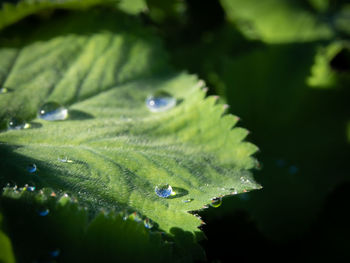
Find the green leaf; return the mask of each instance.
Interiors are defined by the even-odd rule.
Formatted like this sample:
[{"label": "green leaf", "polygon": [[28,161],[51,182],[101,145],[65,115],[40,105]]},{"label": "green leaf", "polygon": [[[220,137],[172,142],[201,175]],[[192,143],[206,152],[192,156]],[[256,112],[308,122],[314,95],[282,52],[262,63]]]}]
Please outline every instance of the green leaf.
[{"label": "green leaf", "polygon": [[[122,210],[126,209],[136,211],[156,222],[166,233],[177,228],[195,233],[202,220],[187,212],[201,209],[211,202],[214,197],[249,191],[260,187],[254,180],[249,170],[255,167],[257,161],[250,156],[256,152],[257,147],[242,140],[248,135],[245,129],[234,127],[238,119],[231,115],[223,115],[226,107],[216,102],[216,97],[205,98],[204,84],[195,77],[184,73],[174,73],[167,65],[167,56],[158,40],[133,19],[116,12],[97,9],[58,17],[40,26],[28,28],[25,22],[2,34],[0,81],[9,92],[1,94],[0,115],[4,124],[6,119],[13,117],[31,122],[31,129],[5,131],[0,134],[1,178],[2,183],[12,180],[20,185],[33,182],[38,187],[50,186],[56,191],[66,191],[76,195],[95,211],[102,208]],[[69,120],[50,122],[34,118],[40,106],[47,101],[56,101],[68,107],[70,114]],[[166,91],[176,98],[177,106],[165,112],[151,113],[145,105],[145,98],[159,91]],[[155,186],[162,183],[170,184],[177,193],[173,196],[163,199],[155,194]],[[37,173],[28,174],[26,165],[36,163]],[[59,156],[66,156],[73,162],[63,163],[58,160]],[[22,32],[20,40],[13,36],[13,29]]]},{"label": "green leaf", "polygon": [[235,23],[245,36],[251,39],[260,39],[265,42],[270,43],[310,42],[310,41],[330,39],[333,35],[331,27],[309,10],[303,6],[302,1],[280,0],[220,0],[227,14],[229,20]]},{"label": "green leaf", "polygon": [[116,3],[118,1],[114,0],[59,0],[22,0],[15,4],[9,3],[3,3],[0,12],[0,29],[12,24],[30,15],[38,13],[44,17],[50,14],[50,10],[57,8],[64,9],[86,9],[94,6],[101,5],[111,5]]},{"label": "green leaf", "polygon": [[[95,218],[89,219],[88,210],[79,206],[76,200],[65,194],[57,194],[49,189],[30,191],[25,187],[23,188],[6,188],[0,200],[0,207],[4,217],[3,224],[15,246],[17,262],[25,262],[57,260],[61,262],[74,262],[78,261],[85,262],[109,262],[113,261],[124,262],[138,262],[142,261],[163,262],[177,262],[180,256],[173,253],[178,245],[165,241],[165,237],[172,241],[171,237],[166,237],[160,232],[147,230],[143,221],[137,222],[123,214],[116,213],[115,211],[99,213]],[[0,255],[6,255],[5,244],[0,243]],[[7,262],[15,262],[13,257],[9,258]]]},{"label": "green leaf", "polygon": [[3,232],[3,216],[0,211],[0,262],[7,263],[11,263],[15,262],[14,254],[13,253],[11,241],[7,235]]}]

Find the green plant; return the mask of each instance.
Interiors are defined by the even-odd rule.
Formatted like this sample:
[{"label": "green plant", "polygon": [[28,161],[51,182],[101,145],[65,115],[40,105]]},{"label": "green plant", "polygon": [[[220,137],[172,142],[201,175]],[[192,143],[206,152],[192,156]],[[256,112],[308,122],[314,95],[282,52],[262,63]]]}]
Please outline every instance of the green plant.
[{"label": "green plant", "polygon": [[[236,116],[224,114],[228,107],[213,96],[205,98],[206,88],[204,82],[189,74],[177,72],[169,66],[168,57],[159,40],[150,29],[142,25],[138,18],[120,12],[113,1],[62,1],[23,1],[14,6],[5,4],[1,13],[0,81],[1,85],[0,118],[3,130],[0,134],[1,172],[0,180],[3,187],[9,182],[1,197],[2,255],[5,262],[43,260],[107,262],[118,260],[128,262],[151,261],[191,261],[204,258],[203,252],[196,242],[201,238],[198,227],[204,222],[192,212],[203,209],[215,199],[260,188],[249,171],[257,166],[257,161],[251,156],[257,151],[257,147],[243,140],[248,133],[245,129],[234,127],[238,120]],[[152,95],[157,96],[171,104],[176,101],[176,105],[158,109],[144,101]],[[59,120],[49,122],[41,106],[48,102],[55,102],[48,107],[58,110]],[[173,190],[171,195],[161,196],[154,191],[162,184],[169,184]],[[71,10],[56,13],[56,9]]]}]

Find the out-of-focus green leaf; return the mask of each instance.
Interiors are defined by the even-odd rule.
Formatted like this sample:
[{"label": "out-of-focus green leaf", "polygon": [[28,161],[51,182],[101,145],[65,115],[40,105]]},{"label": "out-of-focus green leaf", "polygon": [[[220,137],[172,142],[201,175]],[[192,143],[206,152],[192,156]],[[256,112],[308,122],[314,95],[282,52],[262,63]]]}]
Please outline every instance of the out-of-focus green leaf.
[{"label": "out-of-focus green leaf", "polygon": [[0,12],[0,29],[12,24],[32,14],[38,13],[44,16],[49,14],[49,10],[52,10],[56,8],[65,9],[74,9],[72,10],[81,9],[86,9],[94,6],[101,5],[115,5],[118,0],[22,0],[15,4],[5,2],[2,4]]},{"label": "out-of-focus green leaf", "polygon": [[309,10],[303,7],[301,1],[283,0],[220,0],[226,12],[227,16],[230,21],[234,22],[245,36],[251,39],[260,39],[267,43],[284,43],[307,42],[318,40],[326,40],[332,38],[334,33],[330,25],[325,22]]},{"label": "out-of-focus green leaf", "polygon": [[[55,260],[62,262],[109,262],[113,261],[124,262],[138,262],[142,261],[163,262],[178,262],[180,258],[185,258],[189,262],[192,254],[178,255],[172,252],[179,245],[165,241],[165,238],[170,238],[158,231],[151,231],[144,226],[144,218],[138,218],[139,222],[123,213],[109,212],[102,212],[92,219],[89,219],[88,210],[79,206],[75,199],[65,194],[58,194],[47,189],[30,192],[27,187],[13,189],[5,187],[5,192],[0,200],[0,209],[4,216],[4,228],[11,238],[15,249],[18,262],[48,261]],[[5,244],[0,242],[1,256],[6,255]],[[10,256],[6,262],[14,262],[13,255],[11,260]]]},{"label": "out-of-focus green leaf", "polygon": [[15,258],[13,252],[11,241],[7,235],[3,232],[3,216],[0,210],[0,262],[5,263],[13,263],[15,262]]}]

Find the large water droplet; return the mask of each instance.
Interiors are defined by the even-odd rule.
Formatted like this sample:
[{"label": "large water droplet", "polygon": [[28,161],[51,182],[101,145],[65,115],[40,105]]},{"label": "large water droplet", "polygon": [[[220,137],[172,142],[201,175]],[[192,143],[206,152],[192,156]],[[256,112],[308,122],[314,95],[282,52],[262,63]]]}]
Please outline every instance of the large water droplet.
[{"label": "large water droplet", "polygon": [[36,164],[31,164],[27,166],[27,171],[31,173],[34,173],[37,169],[37,168]]},{"label": "large water droplet", "polygon": [[155,188],[155,192],[159,197],[166,198],[170,196],[171,194],[172,196],[173,191],[172,187],[168,184],[160,184],[162,185],[157,185]]},{"label": "large water droplet", "polygon": [[146,100],[146,105],[151,112],[161,112],[170,109],[176,105],[176,99],[169,94],[169,93],[161,91],[162,92],[158,92],[153,95],[149,96]]},{"label": "large water droplet", "polygon": [[11,118],[8,122],[8,130],[15,130],[26,129],[30,127],[30,124],[29,124],[24,121],[20,119],[15,118]]},{"label": "large water droplet", "polygon": [[42,210],[41,210],[38,212],[39,216],[47,216],[49,213],[49,209],[44,209]]},{"label": "large water droplet", "polygon": [[221,207],[222,202],[222,198],[220,197],[218,198],[216,198],[212,199],[212,203],[209,205],[215,208],[219,207],[220,205]]},{"label": "large water droplet", "polygon": [[67,108],[64,107],[58,103],[54,102],[48,102],[43,105],[40,108],[38,112],[38,117],[44,120],[50,121],[65,120],[68,116],[68,112]]}]

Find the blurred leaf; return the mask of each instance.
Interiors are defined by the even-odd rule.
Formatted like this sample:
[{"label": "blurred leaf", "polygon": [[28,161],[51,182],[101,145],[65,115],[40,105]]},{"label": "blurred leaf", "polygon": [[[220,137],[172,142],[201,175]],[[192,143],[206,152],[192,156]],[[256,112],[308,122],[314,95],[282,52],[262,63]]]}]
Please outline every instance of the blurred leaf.
[{"label": "blurred leaf", "polygon": [[281,0],[221,0],[222,5],[226,11],[228,19],[232,22],[234,22],[246,37],[252,39],[260,39],[267,43],[284,43],[307,42],[318,40],[326,40],[332,38],[334,34],[330,25],[329,25],[301,4],[304,1]]},{"label": "blurred leaf", "polygon": [[[261,188],[254,180],[249,170],[255,167],[256,161],[250,156],[257,151],[256,146],[243,141],[248,131],[232,127],[238,119],[231,115],[223,115],[226,107],[216,103],[215,97],[204,99],[203,82],[190,75],[173,73],[167,65],[167,57],[158,40],[131,18],[104,9],[75,13],[49,21],[43,25],[28,28],[25,22],[3,33],[2,38],[7,40],[0,50],[1,62],[1,83],[12,92],[1,94],[0,113],[2,120],[11,117],[28,121],[34,118],[41,104],[47,101],[56,101],[69,107],[70,116],[68,120],[53,122],[36,119],[31,123],[31,129],[5,131],[0,134],[1,171],[1,183],[12,180],[19,184],[34,182],[37,187],[51,186],[55,191],[65,191],[75,194],[95,211],[102,208],[121,210],[128,209],[135,210],[159,224],[159,228],[169,233],[174,228],[196,233],[202,220],[187,212],[201,209],[215,197]],[[155,113],[148,110],[145,101],[148,96],[159,91],[166,91],[177,100],[177,105],[168,111]],[[166,199],[156,195],[155,186],[166,183],[172,186],[176,194]],[[11,37],[14,29],[23,34],[14,47]],[[26,166],[36,163],[37,172],[29,175]],[[62,162],[57,159],[61,156],[67,156],[72,162]],[[186,202],[190,198],[194,201]]]},{"label": "blurred leaf", "polygon": [[147,8],[146,0],[120,0],[120,2],[118,5],[119,8],[125,12],[131,14],[137,14],[141,12],[146,10]]},{"label": "blurred leaf", "polygon": [[[142,261],[163,262],[177,262],[178,256],[173,253],[174,245],[164,241],[161,233],[157,231],[149,231],[144,225],[143,221],[137,222],[129,218],[122,219],[126,216],[115,212],[102,212],[92,219],[88,219],[88,211],[80,207],[74,199],[66,195],[57,194],[49,190],[29,192],[26,188],[17,189],[7,188],[0,200],[0,207],[4,217],[4,226],[14,244],[18,262],[25,262],[58,260],[60,262],[97,262],[109,262],[113,261],[124,262],[138,262]],[[0,246],[1,252],[5,251],[4,246]],[[192,257],[187,254],[187,258]]]},{"label": "blurred leaf", "polygon": [[350,55],[347,59],[346,54],[349,53],[350,47],[349,43],[342,41],[343,42],[337,41],[339,42],[334,42],[329,45],[325,47],[320,47],[315,57],[315,63],[311,69],[311,76],[307,79],[308,84],[312,87],[319,88],[329,88],[338,86],[343,84],[343,80],[347,78],[349,79],[350,73]]},{"label": "blurred leaf", "polygon": [[15,261],[15,259],[13,253],[12,246],[11,242],[9,238],[3,231],[3,220],[1,212],[0,213],[0,262],[7,263],[14,263]]},{"label": "blurred leaf", "polygon": [[52,10],[56,8],[67,9],[86,9],[90,7],[103,4],[106,5],[111,4],[109,5],[115,4],[118,0],[86,0],[82,1],[76,0],[22,0],[15,4],[9,3],[3,3],[0,11],[0,29],[12,24],[30,15],[41,12],[41,15],[44,16],[51,13],[47,10]]}]

